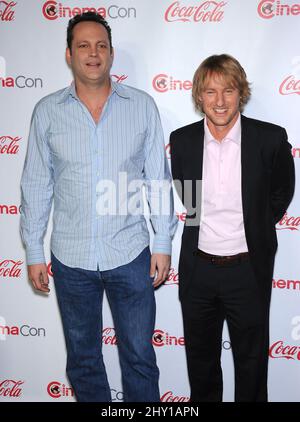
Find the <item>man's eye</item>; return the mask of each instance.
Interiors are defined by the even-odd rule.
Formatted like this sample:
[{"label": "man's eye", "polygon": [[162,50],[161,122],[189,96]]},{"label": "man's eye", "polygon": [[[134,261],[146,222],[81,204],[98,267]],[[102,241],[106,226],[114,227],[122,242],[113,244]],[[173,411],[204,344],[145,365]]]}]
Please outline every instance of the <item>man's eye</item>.
[{"label": "man's eye", "polygon": [[88,46],[86,44],[82,44],[78,46],[80,47],[78,48],[84,48]]}]

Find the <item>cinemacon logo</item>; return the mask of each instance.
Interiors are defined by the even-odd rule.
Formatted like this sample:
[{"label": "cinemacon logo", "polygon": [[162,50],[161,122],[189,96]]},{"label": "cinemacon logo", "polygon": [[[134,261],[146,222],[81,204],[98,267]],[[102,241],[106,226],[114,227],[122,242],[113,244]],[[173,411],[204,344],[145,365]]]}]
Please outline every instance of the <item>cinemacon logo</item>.
[{"label": "cinemacon logo", "polygon": [[172,336],[167,332],[163,331],[159,329],[155,329],[153,335],[152,340],[152,344],[157,347],[168,346],[184,346],[185,344],[184,337],[180,337]]},{"label": "cinemacon logo", "polygon": [[294,290],[300,290],[300,280],[294,280],[276,279],[278,280],[273,279],[272,281],[272,285],[273,289],[277,289]]},{"label": "cinemacon logo", "polygon": [[276,16],[296,16],[300,14],[300,5],[299,3],[289,4],[282,4],[281,1],[273,0],[262,0],[258,5],[258,13],[261,18],[266,19],[270,19],[275,17]]},{"label": "cinemacon logo", "polygon": [[124,395],[123,391],[119,391],[113,388],[111,388],[111,393],[112,401],[117,401],[121,402],[124,401]]},{"label": "cinemacon logo", "polygon": [[7,379],[3,381],[0,380],[0,396],[5,397],[10,397],[17,398],[21,396],[22,392],[22,387],[21,387],[24,383],[24,381],[18,380],[20,381],[10,380],[12,379]]},{"label": "cinemacon logo", "polygon": [[6,214],[7,215],[16,215],[20,214],[21,208],[21,206],[12,205],[0,204],[0,215]]},{"label": "cinemacon logo", "polygon": [[64,384],[57,381],[53,381],[48,384],[47,388],[47,392],[49,396],[55,399],[57,399],[61,397],[73,397],[74,395],[74,390],[70,387],[69,387]]},{"label": "cinemacon logo", "polygon": [[174,22],[178,21],[185,22],[204,22],[202,23],[211,22],[219,22],[223,19],[224,15],[224,6],[228,3],[224,1],[205,1],[199,2],[195,5],[187,4],[182,5],[182,2],[178,1],[175,1],[167,8],[164,17],[167,22]]},{"label": "cinemacon logo", "polygon": [[[58,381],[51,381],[47,386],[47,391],[48,395],[54,399],[58,399],[62,397],[67,398],[74,397],[74,391],[72,387],[68,386],[65,385],[65,384]],[[111,388],[111,393],[112,401],[117,401],[122,402],[124,399],[124,393],[113,388]]]},{"label": "cinemacon logo", "polygon": [[176,79],[172,76],[165,74],[158,74],[153,78],[152,85],[155,90],[160,93],[164,93],[169,91],[184,90],[191,90],[192,88],[192,82],[188,80],[183,81]]},{"label": "cinemacon logo", "polygon": [[279,359],[296,360],[300,361],[300,346],[297,346],[285,345],[283,341],[281,340],[280,340],[274,343],[273,344],[269,349],[269,356],[274,359]]},{"label": "cinemacon logo", "polygon": [[40,78],[33,78],[22,75],[20,75],[16,77],[0,77],[0,88],[43,88],[43,80]]},{"label": "cinemacon logo", "polygon": [[123,18],[136,18],[136,9],[133,7],[120,7],[117,5],[112,5],[108,7],[97,7],[99,8],[91,7],[74,7],[64,6],[63,3],[59,3],[53,0],[45,2],[42,8],[42,12],[45,18],[49,20],[55,20],[58,18],[71,18],[78,14],[81,14],[86,12],[91,11],[103,16],[104,18],[108,17],[112,19]]},{"label": "cinemacon logo", "polygon": [[14,336],[35,337],[46,337],[46,332],[45,328],[38,327],[32,327],[26,324],[27,325],[17,326],[6,326],[0,325],[0,335],[1,337],[6,336]]},{"label": "cinemacon logo", "polygon": [[14,12],[15,14],[14,7],[16,6],[17,2],[11,1],[0,1],[0,21],[7,21],[5,22],[13,21],[15,17]]},{"label": "cinemacon logo", "polygon": [[47,272],[50,277],[53,277],[52,268],[52,264],[50,261],[47,265]]}]

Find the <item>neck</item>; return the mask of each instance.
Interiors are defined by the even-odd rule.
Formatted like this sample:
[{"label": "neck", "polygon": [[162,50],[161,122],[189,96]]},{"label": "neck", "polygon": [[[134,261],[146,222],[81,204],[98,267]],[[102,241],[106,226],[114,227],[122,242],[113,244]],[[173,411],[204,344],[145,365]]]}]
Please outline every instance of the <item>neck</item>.
[{"label": "neck", "polygon": [[214,139],[220,142],[224,139],[235,124],[238,119],[239,115],[239,113],[237,113],[233,120],[228,124],[223,126],[219,126],[214,124],[208,119],[207,120],[207,125]]},{"label": "neck", "polygon": [[85,103],[92,104],[98,105],[97,104],[105,102],[109,95],[111,90],[111,83],[109,78],[104,83],[100,85],[92,84],[86,84],[79,80],[75,80],[75,84],[76,92],[80,100]]}]

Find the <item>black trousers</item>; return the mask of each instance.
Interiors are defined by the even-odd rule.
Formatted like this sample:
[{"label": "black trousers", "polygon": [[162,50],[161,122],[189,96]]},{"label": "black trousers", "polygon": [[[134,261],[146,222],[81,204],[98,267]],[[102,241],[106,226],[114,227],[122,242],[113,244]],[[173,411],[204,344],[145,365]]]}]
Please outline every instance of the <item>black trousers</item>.
[{"label": "black trousers", "polygon": [[267,401],[267,379],[269,336],[269,302],[264,299],[259,288],[249,260],[223,265],[216,265],[200,257],[195,257],[196,261],[193,271],[191,283],[185,296],[181,300],[182,306],[188,370],[191,389],[191,402],[215,402],[222,401],[223,386],[221,365],[222,333],[225,318],[228,326],[232,348],[235,372],[235,402],[246,402]]}]

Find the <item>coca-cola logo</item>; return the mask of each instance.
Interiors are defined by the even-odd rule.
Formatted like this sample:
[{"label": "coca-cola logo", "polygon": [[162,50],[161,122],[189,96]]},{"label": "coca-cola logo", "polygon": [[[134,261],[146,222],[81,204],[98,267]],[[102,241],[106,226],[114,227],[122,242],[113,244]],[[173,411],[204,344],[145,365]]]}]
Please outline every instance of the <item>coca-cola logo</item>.
[{"label": "coca-cola logo", "polygon": [[171,336],[169,333],[159,329],[156,329],[153,334],[152,339],[152,344],[157,347],[170,346],[184,346],[185,344],[184,337],[180,336],[182,337]]},{"label": "coca-cola logo", "polygon": [[223,1],[204,1],[199,5],[192,5],[182,6],[182,3],[179,1],[175,1],[166,9],[165,16],[165,21],[170,22],[174,22],[178,21],[185,22],[200,22],[204,23],[209,22],[219,22],[223,19],[224,15],[224,6],[228,3]]},{"label": "coca-cola logo", "polygon": [[22,387],[21,387],[24,383],[24,381],[18,380],[20,381],[15,381],[10,379],[6,379],[8,380],[0,381],[0,396],[5,397],[9,397],[18,398],[21,396],[22,392]]},{"label": "coca-cola logo", "polygon": [[190,397],[186,396],[179,396],[174,394],[173,391],[167,391],[161,396],[160,401],[163,402],[188,402],[190,401]]},{"label": "coca-cola logo", "polygon": [[121,83],[128,78],[128,76],[123,74],[124,75],[120,75],[112,74],[111,76],[114,81],[118,83]]},{"label": "coca-cola logo", "polygon": [[258,5],[257,11],[260,17],[264,19],[270,19],[275,17],[288,16],[296,16],[300,14],[300,4],[292,4],[290,5],[285,2],[282,5],[281,1],[275,0],[262,0]]},{"label": "coca-cola logo", "polygon": [[276,230],[285,230],[298,231],[299,229],[300,221],[300,217],[292,217],[294,216],[289,217],[287,213],[285,213],[281,220],[277,223]]},{"label": "coca-cola logo", "polygon": [[102,343],[106,345],[113,345],[113,346],[117,345],[117,340],[115,332],[115,329],[112,327],[107,327],[102,330]]},{"label": "coca-cola logo", "polygon": [[20,214],[21,206],[14,205],[10,205],[0,204],[0,215],[6,214],[7,215],[16,215]]},{"label": "coca-cola logo", "polygon": [[48,20],[52,21],[61,18],[71,18],[78,14],[81,14],[86,12],[91,11],[98,14],[103,16],[104,18],[108,17],[113,19],[136,18],[137,13],[136,8],[132,7],[121,7],[115,4],[108,7],[98,7],[98,8],[86,6],[84,7],[70,7],[69,5],[65,6],[60,2],[53,0],[49,0],[44,3],[42,7],[42,13],[44,17]]},{"label": "coca-cola logo", "polygon": [[0,88],[43,88],[43,80],[40,78],[33,78],[22,75],[20,75],[16,77],[0,77]]},{"label": "coca-cola logo", "polygon": [[20,268],[21,266],[24,262],[19,260],[18,261],[10,259],[6,259],[2,261],[0,259],[0,277],[9,277],[18,278],[21,276],[21,272],[22,268]]},{"label": "coca-cola logo", "polygon": [[17,5],[17,2],[11,1],[0,1],[0,21],[7,21],[5,22],[13,21],[15,18],[15,10],[12,9]]},{"label": "coca-cola logo", "polygon": [[165,93],[169,91],[182,90],[191,90],[192,88],[192,82],[188,80],[184,80],[184,81],[176,79],[172,76],[165,74],[158,74],[153,78],[152,85],[155,90],[160,93]]},{"label": "coca-cola logo", "polygon": [[284,79],[279,88],[279,93],[282,95],[288,95],[295,94],[300,95],[300,79],[296,79],[296,78],[294,75],[290,75]]},{"label": "coca-cola logo", "polygon": [[179,280],[178,271],[177,272],[174,268],[170,268],[170,270],[167,278],[164,284],[165,285],[177,285],[179,284]]},{"label": "coca-cola logo", "polygon": [[273,343],[269,349],[269,356],[274,359],[279,359],[296,360],[300,360],[300,346],[296,346],[284,345],[283,340],[276,341],[278,342]]},{"label": "coca-cola logo", "polygon": [[293,148],[292,149],[292,156],[295,158],[300,158],[300,148],[295,148],[297,147]]},{"label": "coca-cola logo", "polygon": [[4,135],[0,135],[0,154],[4,154],[15,155],[19,152],[19,146],[20,148],[19,142],[22,138],[17,136],[13,137],[14,136]]},{"label": "coca-cola logo", "polygon": [[289,290],[300,290],[300,280],[294,280],[276,279],[278,280],[274,279],[272,281],[272,286],[275,290],[275,288]]},{"label": "coca-cola logo", "polygon": [[57,381],[53,381],[48,384],[47,388],[47,392],[49,396],[55,399],[57,399],[61,397],[73,397],[74,395],[74,391],[72,387],[69,387],[64,384]]}]

